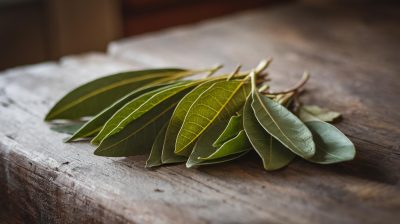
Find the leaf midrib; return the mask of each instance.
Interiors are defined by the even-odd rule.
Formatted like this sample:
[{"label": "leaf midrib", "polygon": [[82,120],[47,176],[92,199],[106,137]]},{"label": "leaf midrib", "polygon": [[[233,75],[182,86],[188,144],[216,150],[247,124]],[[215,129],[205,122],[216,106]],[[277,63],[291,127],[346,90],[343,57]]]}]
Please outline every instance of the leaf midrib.
[{"label": "leaf midrib", "polygon": [[[182,91],[186,89],[186,88],[190,88],[191,85],[196,85],[194,84],[198,82],[193,82],[195,83],[187,83],[181,86],[176,86],[168,89],[162,90],[162,91],[155,94],[148,99],[144,102],[137,108],[128,115],[115,126],[105,137],[106,139],[109,135],[110,137],[110,133],[114,134],[117,132],[115,132],[121,125],[126,124],[126,121],[130,119],[130,117],[138,111],[151,100],[159,95],[164,95],[162,94],[168,91],[171,91],[171,89],[175,89],[175,92],[174,92],[166,97],[159,101],[158,104],[154,105],[149,110],[153,109],[155,107],[160,104],[165,100]],[[134,120],[140,117],[141,116],[134,118]],[[178,89],[177,93],[176,90],[176,89]],[[142,113],[141,117],[143,115]],[[184,89],[179,89],[182,88]],[[132,121],[128,122],[129,123]]]},{"label": "leaf midrib", "polygon": [[279,125],[278,125],[268,109],[266,108],[262,102],[262,101],[258,93],[255,93],[256,96],[260,103],[262,107],[267,113],[268,115],[271,119],[275,125],[285,138],[300,152],[302,152],[291,140],[282,130]]},{"label": "leaf midrib", "polygon": [[[173,107],[177,104],[177,103],[178,102],[174,103],[156,116],[155,116],[139,128],[135,131],[128,135],[128,136],[113,144],[98,151],[103,151],[115,146],[123,142],[140,131],[142,130],[150,124],[159,118],[167,112]],[[107,138],[109,137],[108,135]]]},{"label": "leaf midrib", "polygon": [[[204,127],[203,128],[202,132],[215,121],[216,117],[220,114],[224,107],[228,104],[240,87],[242,87],[244,83],[243,79],[238,86],[232,93],[228,99],[223,105],[222,109],[219,110],[218,113],[215,114],[208,124]],[[197,139],[202,133],[197,133],[193,139],[188,143],[178,151],[175,152],[177,153],[181,152],[185,149]],[[188,111],[190,111],[196,101],[207,92],[207,90],[213,87],[215,85],[213,85],[211,86],[201,94],[199,96],[190,107]],[[185,120],[188,114],[187,113],[184,120]],[[177,142],[174,144],[177,145]],[[178,134],[180,132],[179,130]],[[181,129],[183,126],[182,124],[182,126]]]},{"label": "leaf midrib", "polygon": [[100,88],[82,97],[80,97],[76,100],[69,103],[65,106],[53,112],[51,116],[49,118],[54,117],[67,110],[86,100],[95,96],[102,93],[112,89],[117,88],[121,86],[127,85],[134,82],[138,81],[142,81],[148,79],[156,78],[157,77],[161,77],[165,76],[168,72],[164,73],[154,74],[149,77],[148,76],[140,77],[135,77],[117,82],[105,87]]}]

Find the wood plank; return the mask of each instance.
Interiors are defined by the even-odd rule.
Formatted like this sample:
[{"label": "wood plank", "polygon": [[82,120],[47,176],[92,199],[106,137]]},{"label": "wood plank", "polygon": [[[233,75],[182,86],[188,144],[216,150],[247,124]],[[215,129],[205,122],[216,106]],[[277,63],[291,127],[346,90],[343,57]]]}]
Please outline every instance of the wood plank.
[{"label": "wood plank", "polygon": [[[42,223],[99,222],[126,223],[351,223],[396,223],[399,218],[400,199],[399,179],[400,157],[398,104],[396,98],[400,92],[398,56],[396,49],[396,41],[400,35],[394,19],[400,16],[392,7],[383,5],[367,8],[353,6],[351,10],[339,5],[330,6],[301,3],[269,10],[260,10],[194,26],[117,42],[110,46],[111,57],[96,54],[65,58],[61,63],[48,63],[9,70],[0,74],[0,196],[2,213],[11,214],[10,222]],[[209,66],[219,62],[227,64],[226,72],[239,62],[249,67],[265,56],[273,56],[275,61],[271,69],[277,87],[284,88],[289,82],[294,84],[304,68],[313,74],[305,100],[338,110],[344,114],[344,120],[337,125],[356,143],[358,154],[354,161],[330,166],[318,166],[298,159],[286,169],[275,172],[264,172],[260,161],[254,153],[235,162],[196,169],[186,169],[183,165],[167,166],[151,171],[144,169],[145,157],[117,158],[94,157],[92,147],[84,143],[69,144],[61,143],[65,135],[50,131],[42,119],[49,107],[70,88],[100,75],[135,67],[173,65],[184,65],[196,67]],[[377,12],[384,12],[385,17],[368,17]]]}]

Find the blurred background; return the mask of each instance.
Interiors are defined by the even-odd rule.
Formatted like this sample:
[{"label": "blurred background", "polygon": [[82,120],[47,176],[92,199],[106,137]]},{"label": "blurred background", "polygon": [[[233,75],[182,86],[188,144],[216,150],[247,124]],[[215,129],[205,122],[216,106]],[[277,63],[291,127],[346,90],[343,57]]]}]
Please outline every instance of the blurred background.
[{"label": "blurred background", "polygon": [[191,23],[248,9],[262,7],[278,2],[278,0],[156,0],[0,0],[0,70],[20,65],[56,59],[64,55],[80,53],[90,51],[104,51],[110,41],[121,38],[140,34],[178,25]]}]

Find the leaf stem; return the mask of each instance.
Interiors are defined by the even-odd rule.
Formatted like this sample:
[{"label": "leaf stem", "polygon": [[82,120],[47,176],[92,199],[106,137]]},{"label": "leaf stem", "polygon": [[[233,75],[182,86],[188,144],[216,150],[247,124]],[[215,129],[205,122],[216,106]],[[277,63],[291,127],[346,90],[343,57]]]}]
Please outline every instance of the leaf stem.
[{"label": "leaf stem", "polygon": [[256,91],[257,87],[256,84],[257,86],[256,81],[256,74],[254,70],[252,70],[249,75],[245,78],[245,80],[249,78],[250,76],[251,82],[251,90],[252,92]]},{"label": "leaf stem", "polygon": [[300,80],[298,84],[297,84],[293,87],[287,90],[275,92],[263,91],[262,93],[269,95],[274,95],[285,94],[293,92],[297,92],[300,89],[306,84],[310,77],[309,73],[308,72],[304,72],[302,79]]},{"label": "leaf stem", "polygon": [[227,81],[228,81],[234,77],[235,75],[239,73],[241,68],[242,68],[242,65],[239,64],[231,74],[231,75],[228,76]]},{"label": "leaf stem", "polygon": [[[254,71],[255,73],[255,75],[259,75],[261,73],[271,64],[272,60],[272,58],[270,58],[266,60],[265,59],[259,62],[259,63],[256,67]],[[267,72],[266,75],[264,75],[265,78],[268,74]]]},{"label": "leaf stem", "polygon": [[222,64],[218,64],[220,65],[217,65],[209,70],[208,70],[209,72],[206,77],[208,78],[209,77],[213,75],[214,74],[224,66]]},{"label": "leaf stem", "polygon": [[264,84],[259,88],[259,92],[261,92],[265,91],[269,89],[269,85],[268,84]]}]

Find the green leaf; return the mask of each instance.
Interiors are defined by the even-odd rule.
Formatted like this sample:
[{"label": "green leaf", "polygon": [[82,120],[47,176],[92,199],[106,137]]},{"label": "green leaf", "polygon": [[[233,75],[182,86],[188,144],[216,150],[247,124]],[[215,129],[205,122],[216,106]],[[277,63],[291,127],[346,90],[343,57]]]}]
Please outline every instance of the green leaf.
[{"label": "green leaf", "polygon": [[70,137],[67,141],[68,142],[78,139],[96,135],[102,128],[105,123],[112,117],[112,115],[127,103],[141,95],[157,89],[160,89],[166,86],[171,84],[169,83],[162,84],[156,84],[147,86],[133,91],[116,102],[101,112],[91,119],[86,123]]},{"label": "green leaf", "polygon": [[162,164],[171,163],[177,163],[186,161],[187,157],[176,155],[174,152],[176,139],[185,117],[189,109],[193,103],[199,96],[201,94],[217,81],[220,80],[212,80],[201,84],[188,93],[185,97],[183,97],[176,107],[174,111],[170,121],[167,129],[162,152]]},{"label": "green leaf", "polygon": [[60,133],[73,134],[73,133],[84,125],[84,122],[76,122],[76,123],[58,124],[53,124],[50,128],[55,131]]},{"label": "green leaf", "polygon": [[100,132],[92,141],[93,144],[97,144],[102,142],[108,136],[112,135],[122,130],[126,125],[135,120],[164,101],[191,87],[197,82],[187,81],[175,84],[174,84],[158,89],[152,91],[144,94],[136,98],[129,102],[117,111],[106,123]]},{"label": "green leaf", "polygon": [[119,73],[97,79],[82,85],[70,92],[57,102],[45,117],[46,121],[57,119],[76,119],[82,117],[95,115],[123,96],[134,90],[163,77],[176,76],[177,74],[190,73],[190,71],[172,68],[168,69],[158,69],[134,71]]},{"label": "green leaf", "polygon": [[297,117],[285,108],[285,107],[254,90],[252,94],[253,99],[252,106],[256,117],[258,121],[265,130],[293,152],[298,155],[304,158],[311,158],[315,153],[315,145],[313,141],[311,132],[308,129]]},{"label": "green leaf", "polygon": [[227,141],[231,139],[237,135],[243,128],[242,115],[234,115],[236,116],[232,116],[229,121],[228,124],[224,130],[213,144],[214,147],[219,147]]},{"label": "green leaf", "polygon": [[209,160],[213,160],[240,153],[248,151],[252,149],[252,147],[243,129],[238,134],[231,139],[230,139],[225,142],[215,150],[216,151],[206,157],[198,157],[198,159],[204,161]]},{"label": "green leaf", "polygon": [[200,137],[194,146],[193,150],[188,159],[186,165],[188,168],[199,165],[204,165],[220,163],[228,161],[233,160],[242,156],[248,152],[251,148],[247,149],[233,151],[229,153],[229,147],[226,147],[223,149],[228,151],[225,157],[220,157],[216,159],[205,160],[200,158],[205,158],[211,155],[218,150],[212,146],[212,144],[223,130],[226,125],[227,121],[220,121],[208,128],[206,130]]},{"label": "green leaf", "polygon": [[252,96],[250,95],[247,100],[244,107],[243,112],[243,126],[247,136],[251,144],[257,153],[261,158],[263,162],[263,165],[266,170],[276,170],[282,168],[286,166],[294,159],[295,155],[277,140],[267,133],[264,129],[259,123],[254,114],[254,112],[251,106]]},{"label": "green leaf", "polygon": [[300,119],[304,121],[308,121],[319,120],[327,122],[333,122],[333,121],[341,116],[340,113],[323,108],[313,105],[308,105],[306,106],[302,106],[299,111],[299,115]]},{"label": "green leaf", "polygon": [[180,155],[188,155],[190,147],[207,128],[216,121],[227,119],[241,109],[250,90],[250,84],[243,80],[233,80],[229,81],[223,81],[216,83],[211,86],[198,97],[189,109],[176,139],[175,152]]},{"label": "green leaf", "polygon": [[353,159],[355,155],[355,148],[352,142],[341,132],[337,128],[332,125],[322,121],[309,121],[305,123],[312,133],[316,146],[316,152],[314,156],[306,159],[312,162],[322,164],[329,164],[341,162],[348,161]]},{"label": "green leaf", "polygon": [[146,168],[148,168],[162,165],[161,157],[164,141],[165,136],[167,128],[168,123],[167,121],[157,135],[154,142],[152,147],[150,153],[148,160],[146,162]]},{"label": "green leaf", "polygon": [[101,142],[95,152],[96,155],[114,157],[138,155],[149,153],[153,143],[159,131],[163,126],[169,120],[174,108],[183,95],[182,93],[174,96],[164,101],[149,111],[127,125],[119,132],[109,136]]}]

